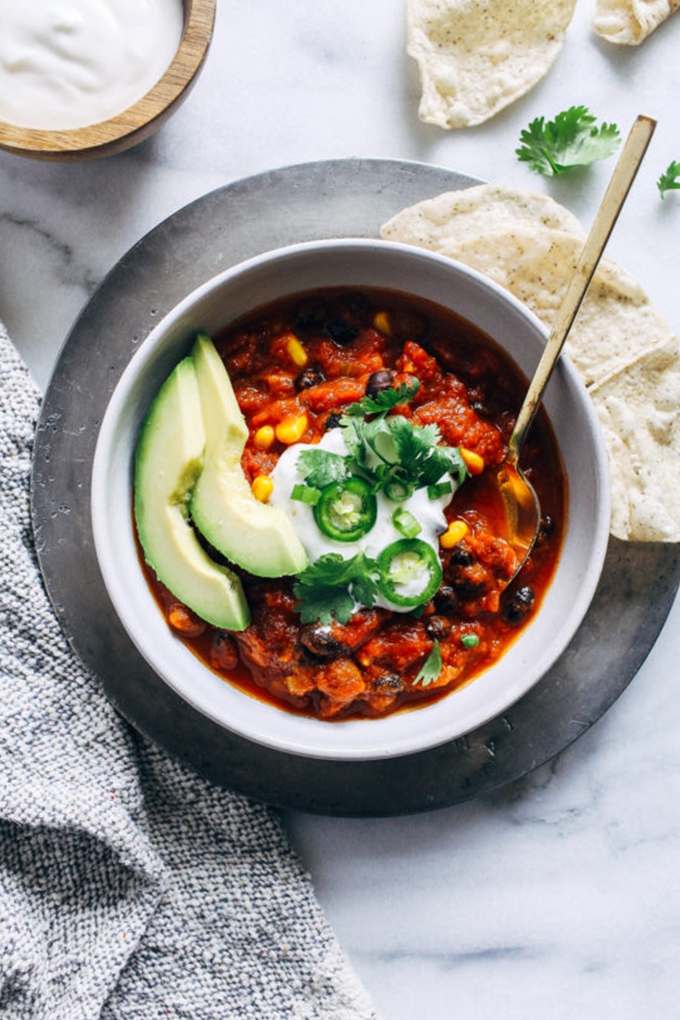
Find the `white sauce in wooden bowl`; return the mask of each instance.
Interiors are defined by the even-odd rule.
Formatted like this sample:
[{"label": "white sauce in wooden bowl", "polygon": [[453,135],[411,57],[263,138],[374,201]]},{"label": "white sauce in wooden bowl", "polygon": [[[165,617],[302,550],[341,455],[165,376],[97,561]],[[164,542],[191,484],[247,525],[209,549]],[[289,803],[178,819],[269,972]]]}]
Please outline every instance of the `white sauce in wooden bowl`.
[{"label": "white sauce in wooden bowl", "polygon": [[0,119],[19,127],[49,130],[63,130],[85,127],[117,115],[143,97],[156,83],[171,63],[181,41],[184,18],[182,0],[0,0]]}]

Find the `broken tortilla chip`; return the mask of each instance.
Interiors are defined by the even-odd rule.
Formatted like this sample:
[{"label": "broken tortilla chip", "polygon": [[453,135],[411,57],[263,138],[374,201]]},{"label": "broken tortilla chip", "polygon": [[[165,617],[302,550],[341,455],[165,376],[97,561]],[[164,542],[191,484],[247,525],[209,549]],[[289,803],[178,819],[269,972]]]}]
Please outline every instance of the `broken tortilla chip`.
[{"label": "broken tortilla chip", "polygon": [[[606,255],[601,261],[569,336],[565,349],[588,388],[603,429],[609,455],[612,483],[612,533],[620,538],[637,541],[680,541],[680,351],[677,338],[636,280]],[[550,198],[516,189],[482,184],[459,192],[449,192],[404,210],[385,224],[380,234],[384,239],[408,243],[447,255],[483,273],[527,305],[549,329],[570,280],[586,234],[578,219]]]},{"label": "broken tortilla chip", "polygon": [[407,0],[407,51],[418,63],[422,93],[419,108],[420,119],[447,129],[480,124],[526,93],[544,77],[558,56],[575,7],[576,0]]},{"label": "broken tortilla chip", "polygon": [[680,433],[680,360],[677,341],[672,336],[664,344],[644,354],[640,358],[609,378],[591,388],[590,392],[608,447],[612,496],[611,533],[620,538],[641,541],[677,542],[680,538],[680,476],[679,469]]},{"label": "broken tortilla chip", "polygon": [[680,0],[597,0],[593,24],[594,30],[607,41],[618,44],[631,46],[638,45],[645,39],[680,6]]}]

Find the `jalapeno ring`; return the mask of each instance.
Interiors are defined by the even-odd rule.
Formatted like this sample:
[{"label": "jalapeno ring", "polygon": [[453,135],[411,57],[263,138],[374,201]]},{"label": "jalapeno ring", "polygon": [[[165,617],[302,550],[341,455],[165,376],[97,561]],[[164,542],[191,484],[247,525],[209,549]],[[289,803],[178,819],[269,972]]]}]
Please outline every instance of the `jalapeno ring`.
[{"label": "jalapeno ring", "polygon": [[[379,587],[385,598],[395,606],[406,607],[420,606],[434,596],[442,581],[442,569],[438,554],[432,546],[420,539],[411,538],[396,541],[384,549],[378,557]],[[424,574],[423,585],[416,591],[402,590],[416,580]]]},{"label": "jalapeno ring", "polygon": [[323,489],[314,509],[314,517],[318,527],[327,537],[343,542],[355,542],[373,528],[377,517],[377,500],[368,483],[357,477],[352,477],[330,484]]}]

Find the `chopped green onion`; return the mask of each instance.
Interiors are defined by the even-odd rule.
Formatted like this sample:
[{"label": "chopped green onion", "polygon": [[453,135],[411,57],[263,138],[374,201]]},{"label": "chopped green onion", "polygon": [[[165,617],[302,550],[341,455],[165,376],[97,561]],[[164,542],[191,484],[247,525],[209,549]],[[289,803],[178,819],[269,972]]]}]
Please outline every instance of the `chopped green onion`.
[{"label": "chopped green onion", "polygon": [[428,496],[432,501],[452,492],[452,485],[450,481],[444,481],[436,484],[429,485],[427,489]]},{"label": "chopped green onion", "polygon": [[408,539],[416,537],[422,530],[421,525],[411,512],[399,506],[394,512],[392,516],[392,521],[396,529],[403,537]]},{"label": "chopped green onion", "polygon": [[384,492],[387,498],[395,502],[402,502],[410,498],[414,490],[413,484],[409,481],[403,481],[399,479],[389,479],[384,486]]},{"label": "chopped green onion", "polygon": [[461,636],[461,643],[464,648],[471,648],[475,647],[479,645],[479,638],[477,634],[473,633],[468,633]]},{"label": "chopped green onion", "polygon": [[311,506],[316,506],[321,496],[321,490],[301,484],[296,484],[291,493],[291,498]]}]

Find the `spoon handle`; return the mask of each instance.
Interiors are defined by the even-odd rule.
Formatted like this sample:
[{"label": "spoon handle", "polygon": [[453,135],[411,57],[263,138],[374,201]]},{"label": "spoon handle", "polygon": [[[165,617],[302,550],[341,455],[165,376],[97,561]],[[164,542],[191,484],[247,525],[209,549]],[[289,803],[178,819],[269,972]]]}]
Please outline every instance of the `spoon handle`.
[{"label": "spoon handle", "polygon": [[525,437],[532,423],[550,377],[587,290],[650,141],[657,121],[645,116],[638,116],[631,129],[578,260],[575,271],[560,307],[557,312],[544,350],[526,395],[509,442],[508,460],[516,464]]}]

